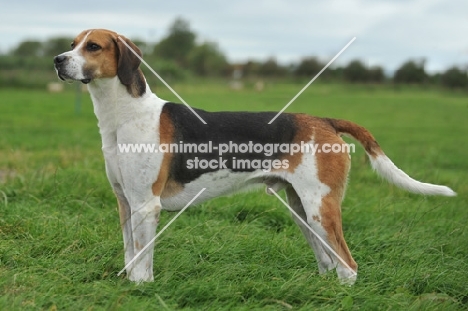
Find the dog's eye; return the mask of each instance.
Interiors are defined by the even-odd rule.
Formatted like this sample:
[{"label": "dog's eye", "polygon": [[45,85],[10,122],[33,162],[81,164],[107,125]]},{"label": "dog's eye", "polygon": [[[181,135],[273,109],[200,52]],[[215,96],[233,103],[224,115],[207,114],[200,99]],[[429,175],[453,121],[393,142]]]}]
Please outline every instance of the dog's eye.
[{"label": "dog's eye", "polygon": [[102,46],[97,45],[99,44],[92,43],[88,43],[87,46],[87,50],[90,51],[96,51],[102,48],[100,47]]},{"label": "dog's eye", "polygon": [[73,50],[75,46],[75,42],[72,42],[71,45],[70,45]]}]

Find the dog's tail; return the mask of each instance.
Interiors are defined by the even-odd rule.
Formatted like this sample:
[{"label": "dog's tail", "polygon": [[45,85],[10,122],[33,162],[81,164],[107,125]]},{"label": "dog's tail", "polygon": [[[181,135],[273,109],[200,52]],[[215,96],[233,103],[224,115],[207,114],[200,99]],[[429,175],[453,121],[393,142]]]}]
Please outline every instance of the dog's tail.
[{"label": "dog's tail", "polygon": [[364,147],[373,168],[377,173],[390,182],[401,188],[411,192],[426,195],[433,195],[454,196],[457,194],[448,187],[434,184],[420,182],[412,178],[396,166],[384,153],[370,132],[363,127],[349,121],[334,119],[326,119],[327,122],[340,134],[348,135],[360,142],[360,144]]}]

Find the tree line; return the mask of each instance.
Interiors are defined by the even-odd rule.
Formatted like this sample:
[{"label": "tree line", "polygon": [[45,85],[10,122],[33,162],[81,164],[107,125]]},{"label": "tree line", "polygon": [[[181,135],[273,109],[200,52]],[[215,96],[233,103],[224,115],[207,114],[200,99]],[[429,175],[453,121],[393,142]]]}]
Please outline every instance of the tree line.
[{"label": "tree line", "polygon": [[[170,27],[166,36],[157,43],[148,43],[142,40],[133,40],[143,52],[146,60],[163,76],[168,80],[183,79],[190,76],[205,77],[218,77],[231,78],[235,72],[244,79],[281,79],[288,78],[301,79],[310,78],[317,74],[326,64],[316,57],[305,57],[296,63],[287,65],[281,64],[273,57],[263,61],[255,60],[249,60],[243,63],[231,64],[216,43],[210,41],[198,42],[196,33],[190,28],[189,22],[181,18],[177,18]],[[322,73],[321,78],[326,81],[335,81],[353,83],[369,83],[376,84],[392,82],[398,84],[437,84],[452,88],[468,88],[468,75],[466,69],[455,67],[450,68],[443,72],[431,75],[425,71],[425,61],[410,60],[401,65],[392,76],[386,75],[382,66],[368,66],[360,60],[353,60],[345,66],[329,68]],[[70,49],[71,38],[51,38],[45,42],[30,40],[23,41],[10,51],[0,55],[0,86],[41,86],[50,81],[55,81],[55,74],[52,68],[52,57]],[[152,83],[154,78],[147,74],[148,82]]]}]

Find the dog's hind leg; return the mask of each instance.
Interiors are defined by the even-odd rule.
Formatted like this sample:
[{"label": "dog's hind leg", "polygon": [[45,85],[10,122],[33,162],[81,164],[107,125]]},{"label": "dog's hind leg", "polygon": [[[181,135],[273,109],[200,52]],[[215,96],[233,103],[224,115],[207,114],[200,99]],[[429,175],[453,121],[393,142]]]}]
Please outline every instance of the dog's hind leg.
[{"label": "dog's hind leg", "polygon": [[[298,225],[306,238],[309,244],[313,249],[318,263],[319,273],[324,273],[329,270],[336,268],[338,277],[342,283],[353,284],[356,278],[357,265],[351,255],[344,239],[341,224],[341,212],[338,204],[327,196],[320,201],[312,200],[306,200],[306,207],[304,208],[303,203],[293,187],[289,186],[286,191],[288,202],[291,207],[307,224],[307,226],[293,215],[294,220]],[[348,266],[344,265],[328,247],[329,247],[345,261]],[[317,237],[316,233],[320,236],[321,240]],[[316,234],[312,233],[311,228]],[[328,246],[324,245],[324,241]]]},{"label": "dog's hind leg", "polygon": [[[332,258],[326,253],[322,244],[318,239],[311,231],[308,226],[307,226],[294,215],[292,215],[295,222],[298,225],[310,246],[314,251],[318,265],[319,273],[322,274],[334,268],[335,268],[335,263]],[[292,186],[288,186],[286,189],[287,200],[290,207],[307,223],[307,217],[304,210],[301,200]]]}]

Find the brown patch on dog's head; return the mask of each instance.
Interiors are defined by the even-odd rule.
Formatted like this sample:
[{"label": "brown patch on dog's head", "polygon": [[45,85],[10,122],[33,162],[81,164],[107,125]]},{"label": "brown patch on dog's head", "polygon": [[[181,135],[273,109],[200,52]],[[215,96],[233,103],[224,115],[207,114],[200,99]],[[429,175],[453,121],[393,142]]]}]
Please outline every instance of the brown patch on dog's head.
[{"label": "brown patch on dog's head", "polygon": [[111,78],[117,76],[122,84],[126,86],[127,90],[132,97],[140,97],[146,90],[146,83],[143,75],[139,67],[141,60],[131,51],[133,50],[141,57],[142,53],[136,45],[128,39],[112,31],[103,29],[94,29],[84,31],[77,36],[72,43],[72,48],[80,47],[80,54],[84,57],[85,63],[83,66],[83,71],[86,77],[90,79]]}]

